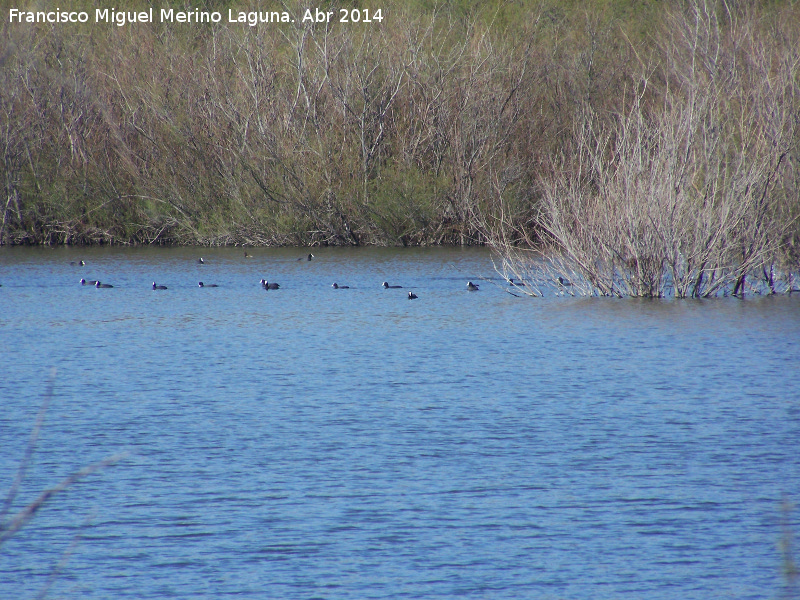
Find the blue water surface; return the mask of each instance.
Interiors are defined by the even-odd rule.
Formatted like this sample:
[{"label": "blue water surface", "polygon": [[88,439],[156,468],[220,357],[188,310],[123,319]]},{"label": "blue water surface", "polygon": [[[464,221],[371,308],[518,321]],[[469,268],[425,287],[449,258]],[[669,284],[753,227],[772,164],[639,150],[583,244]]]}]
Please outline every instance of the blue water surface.
[{"label": "blue water surface", "polygon": [[[14,513],[76,470],[122,451],[125,457],[53,497],[28,525],[0,547],[0,598],[33,598],[50,584],[48,597],[94,599],[227,598],[334,599],[435,598],[636,599],[780,598],[798,593],[784,567],[799,558],[782,551],[784,541],[800,533],[800,396],[800,297],[664,301],[515,297],[507,292],[483,249],[315,249],[312,262],[304,249],[241,249],[131,248],[63,249],[0,248],[0,492],[11,488],[54,369],[53,392],[32,460],[10,513]],[[109,282],[112,290],[79,285],[80,278]],[[261,278],[281,283],[280,290],[263,291]],[[480,282],[481,291],[467,292],[466,281]],[[382,280],[404,288],[384,290]],[[152,291],[154,281],[170,289]]]}]

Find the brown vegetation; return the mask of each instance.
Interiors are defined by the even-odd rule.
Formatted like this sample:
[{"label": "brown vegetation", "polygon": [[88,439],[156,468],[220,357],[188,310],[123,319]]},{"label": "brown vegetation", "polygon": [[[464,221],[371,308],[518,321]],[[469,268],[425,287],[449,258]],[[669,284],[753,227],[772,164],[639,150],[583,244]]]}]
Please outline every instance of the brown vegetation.
[{"label": "brown vegetation", "polygon": [[[504,259],[501,269],[529,282],[528,293],[658,297],[706,297],[750,291],[772,293],[791,291],[798,264],[797,221],[800,211],[797,164],[800,109],[800,45],[797,38],[797,22],[790,19],[765,22],[752,12],[732,10],[728,5],[699,1],[671,12],[654,55],[637,57],[641,63],[616,110],[600,111],[588,101],[583,106],[583,116],[573,122],[569,143],[537,181],[540,196],[532,227],[524,228],[505,216],[492,241]],[[533,251],[519,250],[509,231],[524,239]]]},{"label": "brown vegetation", "polygon": [[[798,58],[800,18],[790,2],[753,6],[722,2],[667,3],[617,2],[560,3],[544,1],[486,5],[479,11],[454,2],[445,10],[424,5],[385,7],[383,22],[357,26],[340,24],[192,25],[161,24],[58,26],[3,24],[0,46],[0,119],[4,196],[0,243],[398,244],[489,243],[520,273],[542,264],[558,270],[528,277],[572,276],[579,290],[618,295],[710,295],[756,270],[798,261]],[[517,250],[525,247],[563,250],[533,258]],[[298,15],[306,5],[292,3],[286,10]]]}]

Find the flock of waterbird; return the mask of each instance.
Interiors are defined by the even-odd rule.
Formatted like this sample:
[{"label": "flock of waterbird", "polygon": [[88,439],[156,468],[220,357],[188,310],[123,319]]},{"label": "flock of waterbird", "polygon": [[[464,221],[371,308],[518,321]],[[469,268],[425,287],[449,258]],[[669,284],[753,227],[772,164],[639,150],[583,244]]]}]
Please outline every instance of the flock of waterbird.
[{"label": "flock of waterbird", "polygon": [[[559,275],[556,280],[556,285],[561,292],[574,296],[572,289],[575,284]],[[527,288],[528,294],[533,296],[540,295],[530,290],[528,283],[504,276],[506,283],[512,287]],[[82,278],[80,281],[81,285],[89,285],[98,288],[113,288],[113,285],[96,280],[87,280]],[[280,284],[261,279],[261,287],[266,290],[279,290]],[[789,294],[800,291],[794,287],[793,275],[789,274]],[[479,285],[468,280],[466,289],[471,292],[479,290]],[[401,285],[391,285],[385,281],[381,284],[384,289],[403,289]],[[200,280],[197,287],[204,288],[212,288],[221,287],[217,284],[206,284]],[[310,261],[316,257],[310,253],[296,259],[298,261]],[[152,290],[168,290],[167,286],[152,282]],[[335,282],[330,286],[335,289],[350,289],[349,285],[341,285]],[[70,262],[70,266],[85,266],[86,264],[84,260]],[[412,291],[408,291],[408,299],[413,300],[419,297]],[[201,265],[206,264],[204,258],[200,257],[196,262]],[[243,258],[254,258],[246,250]],[[509,290],[505,290],[512,295],[519,297]]]},{"label": "flock of waterbird", "polygon": [[[113,288],[114,285],[102,282],[98,280],[87,280],[81,277],[80,281],[81,285],[85,285],[93,286],[99,289],[104,288]],[[259,281],[263,290],[279,290],[281,285],[275,282],[270,282],[263,278]],[[380,285],[385,289],[402,289],[404,286],[396,285],[390,285],[386,280]],[[152,291],[167,290],[168,286],[152,282]],[[467,283],[467,290],[471,292],[479,290],[479,285],[469,281]],[[215,288],[220,286],[217,284],[210,284],[199,281],[197,287],[204,288]],[[335,282],[330,286],[335,289],[350,289],[349,285],[341,285]],[[310,253],[308,255],[298,258],[298,261],[302,260],[311,261],[315,256]],[[85,260],[69,262],[73,266],[86,266]],[[418,295],[412,291],[408,291],[408,300],[418,299]],[[201,265],[206,264],[204,258],[200,257],[196,262]],[[245,251],[244,258],[252,258],[252,255]]]}]

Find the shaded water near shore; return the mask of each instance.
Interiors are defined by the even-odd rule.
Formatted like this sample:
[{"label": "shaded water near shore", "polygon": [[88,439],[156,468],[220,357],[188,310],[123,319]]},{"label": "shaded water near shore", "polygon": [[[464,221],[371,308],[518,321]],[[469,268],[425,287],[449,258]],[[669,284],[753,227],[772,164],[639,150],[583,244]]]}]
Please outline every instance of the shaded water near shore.
[{"label": "shaded water near shore", "polygon": [[[482,249],[318,249],[310,262],[304,249],[254,249],[247,260],[239,249],[0,249],[0,490],[9,488],[33,426],[51,367],[56,369],[54,398],[16,508],[76,469],[123,449],[130,457],[58,496],[0,551],[0,598],[33,597],[75,539],[79,539],[50,594],[70,598],[621,598],[773,598],[792,593],[782,572],[782,518],[799,537],[797,510],[782,515],[781,500],[800,501],[800,296],[698,301],[516,298],[505,292]],[[102,290],[79,285],[80,278],[104,280],[116,287]],[[280,282],[281,290],[263,291],[259,279]],[[481,291],[467,292],[466,281],[480,282]],[[404,289],[381,289],[382,280]],[[152,291],[153,280],[170,289]]]}]

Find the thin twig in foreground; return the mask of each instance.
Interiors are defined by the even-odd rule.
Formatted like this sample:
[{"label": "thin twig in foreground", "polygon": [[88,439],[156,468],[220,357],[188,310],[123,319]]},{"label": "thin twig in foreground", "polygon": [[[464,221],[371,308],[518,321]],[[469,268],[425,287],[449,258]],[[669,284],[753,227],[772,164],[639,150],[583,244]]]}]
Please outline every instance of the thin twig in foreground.
[{"label": "thin twig in foreground", "polygon": [[56,494],[68,488],[96,471],[115,464],[127,456],[129,452],[123,452],[112,455],[101,461],[92,464],[72,474],[64,479],[57,485],[42,492],[39,497],[17,513],[7,525],[3,525],[0,531],[0,546],[26,524],[49,499]]}]

